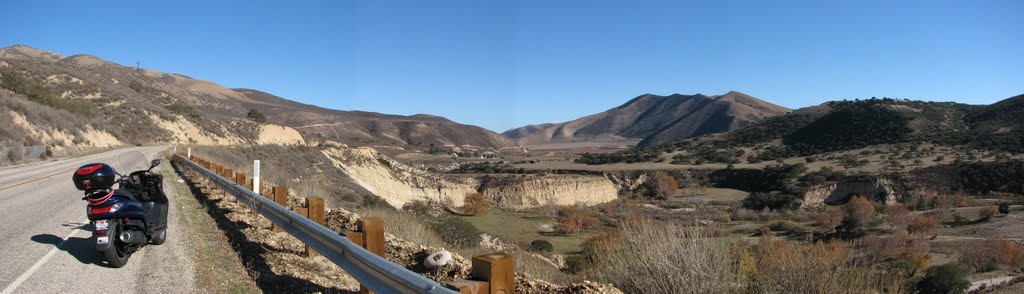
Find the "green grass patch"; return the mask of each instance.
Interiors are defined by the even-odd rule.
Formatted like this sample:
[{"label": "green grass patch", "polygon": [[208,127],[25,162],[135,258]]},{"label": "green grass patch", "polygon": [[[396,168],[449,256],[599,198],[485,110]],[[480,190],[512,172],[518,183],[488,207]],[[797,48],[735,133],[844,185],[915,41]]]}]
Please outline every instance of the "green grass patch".
[{"label": "green grass patch", "polygon": [[492,209],[488,214],[480,216],[465,217],[466,220],[482,231],[514,243],[525,249],[528,244],[534,240],[542,239],[550,242],[554,248],[553,253],[568,254],[580,251],[580,244],[588,238],[598,233],[592,232],[586,232],[570,235],[545,235],[538,232],[542,224],[554,224],[552,220],[542,213],[537,211],[514,211],[498,209]]}]

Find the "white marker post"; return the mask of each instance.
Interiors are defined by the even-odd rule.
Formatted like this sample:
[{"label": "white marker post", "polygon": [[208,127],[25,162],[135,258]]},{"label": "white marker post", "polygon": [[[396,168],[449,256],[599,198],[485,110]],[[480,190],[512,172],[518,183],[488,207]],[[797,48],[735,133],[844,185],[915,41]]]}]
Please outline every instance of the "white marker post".
[{"label": "white marker post", "polygon": [[258,194],[260,194],[261,189],[260,188],[260,160],[254,160],[253,167],[254,171],[253,172],[254,176],[253,177],[253,191]]},{"label": "white marker post", "polygon": [[191,152],[191,147],[188,147],[187,150],[187,155],[188,159],[192,159]]}]

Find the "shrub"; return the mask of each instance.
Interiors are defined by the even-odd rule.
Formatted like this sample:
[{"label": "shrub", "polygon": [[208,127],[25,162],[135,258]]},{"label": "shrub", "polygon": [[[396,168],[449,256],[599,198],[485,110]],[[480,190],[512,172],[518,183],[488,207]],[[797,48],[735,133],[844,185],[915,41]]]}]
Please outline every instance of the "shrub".
[{"label": "shrub", "polygon": [[656,191],[655,198],[661,199],[665,199],[669,197],[675,193],[679,186],[678,182],[672,176],[667,173],[663,171],[658,171],[655,175],[654,179],[655,187],[654,191]]},{"label": "shrub", "polygon": [[930,268],[924,277],[917,285],[917,289],[922,293],[964,293],[970,287],[971,283],[968,279],[967,274],[967,270],[961,265],[954,263],[950,263]]},{"label": "shrub", "polygon": [[539,239],[531,242],[528,248],[528,251],[535,252],[539,252],[548,253],[553,251],[554,247],[548,240]]},{"label": "shrub", "polygon": [[914,214],[909,218],[907,229],[910,234],[918,236],[934,236],[938,230],[939,221],[936,217],[919,214]]},{"label": "shrub", "polygon": [[1001,214],[1008,215],[1010,212],[1010,204],[1005,202],[999,204],[998,209]]},{"label": "shrub", "polygon": [[895,203],[890,205],[885,208],[885,214],[890,226],[890,229],[902,230],[906,229],[909,218],[909,212],[905,206],[899,203]]},{"label": "shrub", "polygon": [[589,274],[599,280],[613,284],[626,293],[677,293],[683,289],[693,293],[723,293],[738,292],[740,277],[737,272],[731,246],[728,241],[720,238],[709,238],[703,231],[648,219],[626,220],[621,227],[621,234],[630,238],[606,238],[603,244],[590,243],[586,247],[592,250],[589,269]]},{"label": "shrub", "polygon": [[267,120],[265,115],[259,111],[255,109],[250,109],[247,114],[247,118],[254,121],[259,123],[263,123]]},{"label": "shrub", "polygon": [[987,272],[997,269],[999,265],[1017,265],[1022,261],[1021,248],[1013,242],[1005,239],[988,239],[971,242],[973,243],[968,246],[972,249],[964,252],[960,259],[962,263],[973,268],[978,272]]},{"label": "shrub", "polygon": [[565,234],[576,234],[583,230],[598,228],[600,225],[600,220],[595,216],[574,206],[565,206],[560,208],[558,212],[559,222],[559,230]]},{"label": "shrub", "polygon": [[403,205],[402,210],[411,212],[419,216],[427,216],[431,212],[432,208],[430,204],[425,201],[419,200],[414,200]]},{"label": "shrub", "polygon": [[825,210],[818,213],[815,218],[816,224],[826,230],[824,232],[829,232],[833,230],[837,227],[842,223],[843,216],[843,212],[840,210]]},{"label": "shrub", "polygon": [[988,205],[983,207],[978,211],[978,217],[979,217],[981,221],[988,221],[998,212],[998,208],[996,206],[992,205]]},{"label": "shrub", "polygon": [[875,213],[875,207],[871,201],[864,197],[858,196],[854,196],[844,207],[844,213],[843,226],[846,231],[851,232],[859,232],[869,225]]},{"label": "shrub", "polygon": [[446,242],[454,246],[465,248],[470,248],[478,246],[481,241],[481,232],[476,227],[466,220],[458,217],[449,216],[445,216],[432,223],[431,228]]},{"label": "shrub", "polygon": [[[754,293],[864,293],[901,292],[899,288],[902,283],[902,279],[883,272],[873,271],[869,267],[858,265],[855,261],[853,252],[845,243],[835,242],[807,244],[794,244],[769,238],[761,238],[758,244],[743,254],[739,262],[741,268],[750,278],[747,292]],[[881,291],[888,286],[890,291]]]},{"label": "shrub", "polygon": [[487,213],[491,207],[491,200],[486,197],[480,193],[471,193],[466,196],[464,201],[463,210],[466,213],[473,215],[482,215]]}]

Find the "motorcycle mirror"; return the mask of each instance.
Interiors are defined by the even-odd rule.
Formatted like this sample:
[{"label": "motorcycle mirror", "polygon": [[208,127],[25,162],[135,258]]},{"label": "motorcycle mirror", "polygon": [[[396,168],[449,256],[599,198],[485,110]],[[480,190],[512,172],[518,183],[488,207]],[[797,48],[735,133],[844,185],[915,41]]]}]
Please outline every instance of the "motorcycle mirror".
[{"label": "motorcycle mirror", "polygon": [[159,159],[153,159],[151,162],[151,168],[158,166],[161,162],[161,160]]}]

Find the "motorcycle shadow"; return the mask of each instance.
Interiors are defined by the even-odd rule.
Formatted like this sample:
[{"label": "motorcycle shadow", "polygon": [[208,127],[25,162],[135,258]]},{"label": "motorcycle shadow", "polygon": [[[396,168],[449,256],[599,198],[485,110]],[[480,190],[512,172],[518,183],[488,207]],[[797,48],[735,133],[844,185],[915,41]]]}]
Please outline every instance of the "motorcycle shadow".
[{"label": "motorcycle shadow", "polygon": [[72,236],[65,240],[58,236],[50,234],[39,234],[31,237],[31,240],[38,243],[52,245],[63,251],[67,252],[77,260],[83,264],[93,264],[108,267],[102,254],[96,250],[95,240],[91,236],[87,237],[80,237]]}]

